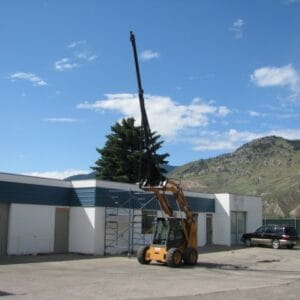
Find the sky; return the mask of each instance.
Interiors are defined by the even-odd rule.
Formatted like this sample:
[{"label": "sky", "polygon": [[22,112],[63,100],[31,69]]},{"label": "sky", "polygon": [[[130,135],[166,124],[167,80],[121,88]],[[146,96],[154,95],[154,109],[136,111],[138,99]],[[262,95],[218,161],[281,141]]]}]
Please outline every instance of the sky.
[{"label": "sky", "polygon": [[241,1],[201,0],[127,0],[99,0],[29,1],[3,0],[0,4],[0,37],[1,41],[0,90],[0,131],[1,141],[0,172],[60,178],[79,173],[89,173],[99,155],[95,150],[104,146],[112,125],[126,117],[135,117],[138,126],[140,119],[132,48],[129,39],[130,29],[135,33],[147,111],[151,129],[159,133],[164,142],[161,152],[170,154],[169,163],[178,166],[192,161],[211,157],[230,152],[253,139],[271,135],[280,136],[289,139],[300,139],[300,0],[248,0]]}]

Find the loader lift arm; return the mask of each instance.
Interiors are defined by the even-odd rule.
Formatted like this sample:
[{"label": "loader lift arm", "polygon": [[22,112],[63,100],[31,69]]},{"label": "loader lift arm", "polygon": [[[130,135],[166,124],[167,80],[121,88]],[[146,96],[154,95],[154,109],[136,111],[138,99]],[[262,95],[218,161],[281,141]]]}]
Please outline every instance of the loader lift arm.
[{"label": "loader lift arm", "polygon": [[[140,179],[139,186],[142,190],[152,192],[155,194],[161,208],[166,215],[166,218],[157,218],[155,237],[157,237],[163,232],[166,237],[163,241],[159,239],[154,239],[152,245],[140,248],[137,255],[140,263],[145,264],[149,263],[153,260],[167,264],[172,267],[178,267],[183,260],[186,264],[193,265],[197,263],[198,256],[197,247],[197,223],[194,219],[182,189],[178,183],[165,177],[160,171],[160,167],[151,158],[152,154],[149,149],[151,133],[150,127],[146,111],[141,80],[134,32],[130,31],[130,40],[132,45],[138,86],[138,92],[141,115],[141,133],[146,146],[146,154],[148,158],[148,162],[153,162],[146,166],[147,179]],[[172,207],[169,203],[167,196],[170,192],[173,194],[179,209],[185,213],[185,219],[181,218],[175,218]]]}]

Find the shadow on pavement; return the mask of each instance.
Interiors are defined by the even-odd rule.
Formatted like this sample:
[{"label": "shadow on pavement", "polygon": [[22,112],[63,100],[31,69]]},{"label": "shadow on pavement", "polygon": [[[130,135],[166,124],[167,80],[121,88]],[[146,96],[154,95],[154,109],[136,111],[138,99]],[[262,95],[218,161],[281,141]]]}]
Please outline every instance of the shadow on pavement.
[{"label": "shadow on pavement", "polygon": [[202,247],[200,247],[198,248],[198,252],[199,254],[206,253],[220,252],[231,251],[242,249],[246,248],[243,246],[232,246],[214,245],[206,245]]},{"label": "shadow on pavement", "polygon": [[[70,261],[77,260],[85,260],[98,258],[119,257],[125,257],[136,258],[134,253],[128,256],[127,254],[114,255],[102,256],[98,255],[78,254],[71,253],[61,254],[55,254],[47,253],[49,254],[25,255],[16,256],[18,255],[0,256],[0,265],[19,264],[33,263],[54,262]],[[199,254],[207,253],[220,252],[238,250],[244,247],[233,247],[214,245],[210,245],[208,246],[200,247],[198,250]]]},{"label": "shadow on pavement", "polygon": [[66,254],[45,254],[31,255],[13,256],[15,255],[7,256],[0,256],[0,265],[19,264],[33,263],[54,262],[72,261],[75,260],[85,260],[99,258],[106,258],[102,256],[93,255],[77,254],[68,253]]}]

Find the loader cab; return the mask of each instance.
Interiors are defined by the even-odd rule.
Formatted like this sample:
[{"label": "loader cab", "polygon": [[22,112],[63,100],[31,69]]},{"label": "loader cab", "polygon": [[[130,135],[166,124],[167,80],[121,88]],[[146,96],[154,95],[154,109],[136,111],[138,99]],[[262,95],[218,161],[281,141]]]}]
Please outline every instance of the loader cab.
[{"label": "loader cab", "polygon": [[162,246],[162,245],[166,246],[167,250],[171,248],[180,248],[185,246],[186,245],[186,241],[182,225],[183,220],[178,218],[167,218],[169,219],[161,218],[157,218],[155,231],[153,241],[153,245],[158,245]]}]

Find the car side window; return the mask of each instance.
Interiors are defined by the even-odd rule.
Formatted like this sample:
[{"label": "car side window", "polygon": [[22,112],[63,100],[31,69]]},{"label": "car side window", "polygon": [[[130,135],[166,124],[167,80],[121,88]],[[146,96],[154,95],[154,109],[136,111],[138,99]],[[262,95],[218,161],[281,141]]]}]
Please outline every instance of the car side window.
[{"label": "car side window", "polygon": [[272,227],[267,227],[265,231],[267,233],[273,233]]},{"label": "car side window", "polygon": [[261,227],[256,230],[256,233],[263,233],[265,231],[265,227],[263,226]]}]

